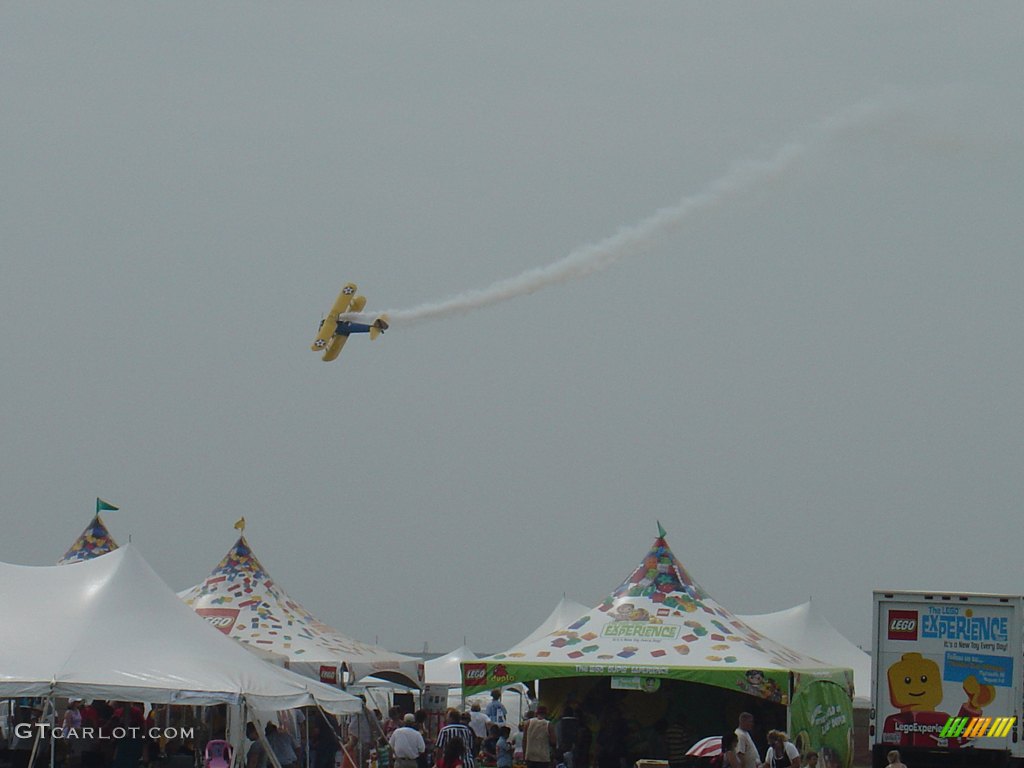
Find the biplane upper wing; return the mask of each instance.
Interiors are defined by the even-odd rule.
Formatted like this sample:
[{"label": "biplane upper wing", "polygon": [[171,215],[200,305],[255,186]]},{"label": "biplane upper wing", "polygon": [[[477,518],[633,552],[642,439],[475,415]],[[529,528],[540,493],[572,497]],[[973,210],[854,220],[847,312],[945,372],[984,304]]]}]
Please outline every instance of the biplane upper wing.
[{"label": "biplane upper wing", "polygon": [[[332,361],[337,358],[349,337],[348,333],[339,332],[339,327],[344,326],[342,322],[338,321],[338,314],[334,314],[325,320],[325,326],[328,322],[332,322],[334,330],[334,334],[328,343],[326,350],[322,358],[323,361],[327,362]],[[356,296],[349,305],[347,311],[357,313],[362,311],[366,303],[366,298],[362,296]]]},{"label": "biplane upper wing", "polygon": [[329,346],[336,333],[336,322],[339,315],[347,311],[355,298],[357,287],[354,283],[348,283],[342,288],[329,313],[322,322],[316,337],[311,347],[311,351],[323,351]]}]

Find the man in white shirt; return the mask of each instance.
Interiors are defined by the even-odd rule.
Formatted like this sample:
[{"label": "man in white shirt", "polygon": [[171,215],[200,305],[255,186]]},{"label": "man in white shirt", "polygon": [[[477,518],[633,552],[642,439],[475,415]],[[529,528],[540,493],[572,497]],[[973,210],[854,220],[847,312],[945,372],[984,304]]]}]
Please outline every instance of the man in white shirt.
[{"label": "man in white shirt", "polygon": [[758,751],[750,734],[754,724],[754,719],[752,713],[744,712],[739,715],[738,726],[735,732],[738,738],[736,750],[741,768],[760,768]]},{"label": "man in white shirt", "polygon": [[471,705],[469,726],[476,738],[475,747],[477,750],[487,737],[487,733],[489,721],[487,717],[481,710],[480,704],[475,702]]},{"label": "man in white shirt", "polygon": [[422,735],[415,727],[415,716],[410,713],[404,716],[403,725],[392,732],[389,741],[395,758],[396,768],[415,768],[417,764],[417,758],[425,752],[425,743]]}]

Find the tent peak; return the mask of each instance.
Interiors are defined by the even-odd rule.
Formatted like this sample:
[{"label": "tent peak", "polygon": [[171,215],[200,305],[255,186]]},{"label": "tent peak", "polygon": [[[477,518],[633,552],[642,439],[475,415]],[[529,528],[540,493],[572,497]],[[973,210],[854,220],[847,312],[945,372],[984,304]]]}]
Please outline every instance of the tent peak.
[{"label": "tent peak", "polygon": [[640,597],[653,599],[660,603],[664,600],[671,603],[677,598],[687,604],[686,610],[703,607],[703,601],[708,598],[708,594],[690,575],[674,554],[663,536],[659,536],[639,566],[610,594],[606,597],[601,609],[607,611],[620,599]]},{"label": "tent peak", "polygon": [[118,549],[118,545],[101,519],[98,510],[87,526],[61,558],[56,563],[60,565],[75,563],[95,558]]}]

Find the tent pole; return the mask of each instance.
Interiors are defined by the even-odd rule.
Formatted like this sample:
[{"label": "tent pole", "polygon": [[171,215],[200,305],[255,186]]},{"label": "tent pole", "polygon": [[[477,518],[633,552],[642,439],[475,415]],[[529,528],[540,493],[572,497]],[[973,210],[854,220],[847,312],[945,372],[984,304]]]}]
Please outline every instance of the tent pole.
[{"label": "tent pole", "polygon": [[251,712],[251,710],[243,696],[241,709],[243,705],[247,714],[246,723],[248,723],[248,715],[252,714],[253,721],[257,735],[257,739],[261,744],[269,764],[275,768],[282,768],[280,763],[265,735],[265,724],[259,716]]},{"label": "tent pole", "polygon": [[[41,734],[41,729],[37,728],[28,765],[28,768],[33,768],[38,751]],[[44,718],[48,716],[48,711],[51,705],[51,701],[48,697],[45,701],[44,707],[37,722],[41,722]]]},{"label": "tent pole", "polygon": [[[244,768],[247,762],[244,751],[245,741],[245,725],[248,720],[248,714],[244,698],[240,698],[237,704],[233,706],[237,709],[237,717],[241,720],[242,736],[238,737],[237,728],[233,729],[228,725],[224,737],[231,747],[232,758],[230,768]],[[205,765],[205,757],[203,762]]]},{"label": "tent pole", "polygon": [[49,762],[50,768],[55,768],[55,737],[56,715],[56,709],[53,705],[51,715],[52,720],[50,730],[50,755]]},{"label": "tent pole", "polygon": [[305,756],[306,768],[311,768],[311,763],[309,735],[309,717],[308,713],[304,713],[305,745]]},{"label": "tent pole", "polygon": [[345,745],[345,739],[339,729],[334,727],[334,718],[330,716],[317,701],[317,707],[321,714],[326,725],[331,728],[338,740],[340,750],[344,755],[348,757],[349,761],[352,765],[357,765],[355,758],[349,752]]}]

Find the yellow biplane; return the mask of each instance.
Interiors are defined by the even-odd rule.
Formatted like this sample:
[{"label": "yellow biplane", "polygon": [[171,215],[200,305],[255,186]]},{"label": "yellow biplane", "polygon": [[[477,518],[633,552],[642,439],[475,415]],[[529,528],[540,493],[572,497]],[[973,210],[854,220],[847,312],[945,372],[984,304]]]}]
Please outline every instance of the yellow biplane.
[{"label": "yellow biplane", "polygon": [[311,347],[312,351],[324,351],[322,361],[331,361],[337,358],[352,333],[368,333],[373,340],[389,327],[386,315],[379,316],[370,324],[358,322],[350,316],[363,312],[366,302],[365,297],[356,295],[357,287],[354,283],[348,283],[343,287],[329,313],[322,321],[317,335]]}]

